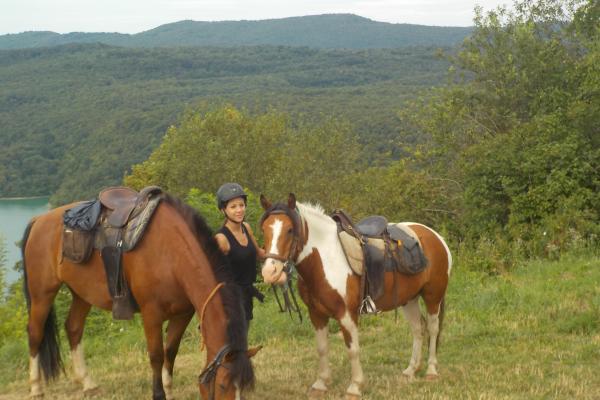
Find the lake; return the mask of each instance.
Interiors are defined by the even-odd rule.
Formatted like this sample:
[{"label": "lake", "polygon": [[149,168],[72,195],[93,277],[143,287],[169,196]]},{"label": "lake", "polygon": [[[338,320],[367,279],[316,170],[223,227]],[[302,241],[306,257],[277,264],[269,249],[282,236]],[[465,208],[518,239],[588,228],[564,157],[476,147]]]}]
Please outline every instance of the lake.
[{"label": "lake", "polygon": [[14,243],[21,240],[24,231],[30,219],[34,216],[43,213],[49,209],[48,197],[42,198],[6,199],[0,199],[0,235],[3,239],[5,248],[7,252],[7,261],[5,267],[7,271],[6,278],[8,282],[14,282],[18,277],[18,275],[13,269],[14,264],[21,259],[20,249]]}]

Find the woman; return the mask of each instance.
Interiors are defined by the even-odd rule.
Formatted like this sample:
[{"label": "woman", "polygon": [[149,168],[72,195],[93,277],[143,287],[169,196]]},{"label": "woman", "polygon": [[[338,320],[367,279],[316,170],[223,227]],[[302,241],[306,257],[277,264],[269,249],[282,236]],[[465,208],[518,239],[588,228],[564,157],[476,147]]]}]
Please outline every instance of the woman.
[{"label": "woman", "polygon": [[249,224],[244,221],[247,202],[247,196],[242,187],[236,183],[225,183],[218,190],[216,194],[218,207],[225,217],[225,222],[214,236],[222,252],[228,257],[232,267],[235,282],[241,286],[243,295],[242,302],[248,323],[253,317],[253,296],[262,302],[264,297],[253,285],[256,279],[257,272],[256,265],[257,260],[263,260],[266,252],[258,246]]}]

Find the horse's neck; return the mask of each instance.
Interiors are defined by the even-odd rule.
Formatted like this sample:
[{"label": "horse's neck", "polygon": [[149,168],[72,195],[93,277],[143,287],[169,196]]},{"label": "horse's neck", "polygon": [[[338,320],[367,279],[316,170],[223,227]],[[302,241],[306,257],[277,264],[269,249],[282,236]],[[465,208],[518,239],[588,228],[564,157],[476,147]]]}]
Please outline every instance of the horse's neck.
[{"label": "horse's neck", "polygon": [[[309,212],[305,214],[305,218],[308,229],[308,235],[306,243],[299,256],[296,261],[298,273],[304,278],[305,282],[313,282],[308,284],[318,285],[322,276],[329,286],[338,292],[345,299],[347,284],[347,280],[352,274],[351,270],[338,238],[336,223],[330,218],[322,213]],[[313,287],[312,293],[318,293],[317,296],[325,295]],[[316,269],[322,269],[321,273]],[[315,255],[315,249],[318,255]]]},{"label": "horse's neck", "polygon": [[297,263],[301,262],[304,258],[312,253],[315,248],[320,251],[324,248],[330,246],[331,241],[336,240],[336,231],[337,233],[335,222],[325,215],[304,206],[300,208],[300,214],[303,224],[306,224],[303,234],[308,236],[303,237],[304,245],[296,260]]}]

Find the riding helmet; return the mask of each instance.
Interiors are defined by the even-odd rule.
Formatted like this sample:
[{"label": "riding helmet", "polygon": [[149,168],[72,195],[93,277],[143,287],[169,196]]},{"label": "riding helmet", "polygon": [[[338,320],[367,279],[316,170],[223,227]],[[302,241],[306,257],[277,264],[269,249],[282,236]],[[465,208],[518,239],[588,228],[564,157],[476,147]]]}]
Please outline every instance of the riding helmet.
[{"label": "riding helmet", "polygon": [[228,201],[239,197],[243,198],[244,202],[247,203],[247,196],[240,184],[234,183],[225,183],[218,189],[216,194],[217,200],[217,205],[219,209],[225,208]]}]

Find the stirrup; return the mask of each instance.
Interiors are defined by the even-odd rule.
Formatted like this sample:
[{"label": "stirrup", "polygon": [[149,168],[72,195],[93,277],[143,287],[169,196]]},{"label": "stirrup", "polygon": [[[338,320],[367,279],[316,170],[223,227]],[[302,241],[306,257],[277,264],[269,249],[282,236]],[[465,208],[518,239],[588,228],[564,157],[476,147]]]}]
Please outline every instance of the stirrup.
[{"label": "stirrup", "polygon": [[363,300],[359,309],[359,313],[362,314],[379,314],[380,312],[377,308],[374,302],[368,294]]}]

